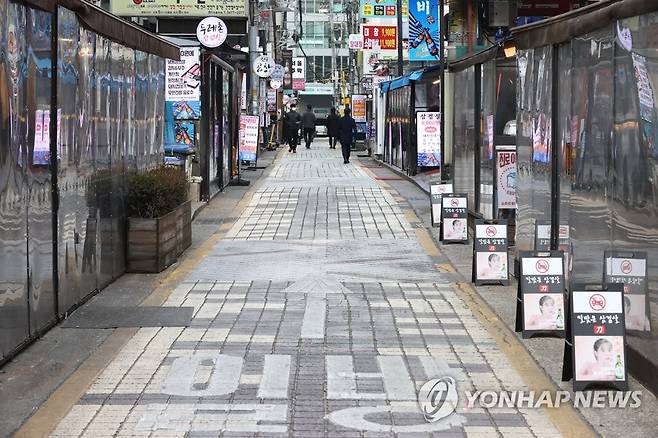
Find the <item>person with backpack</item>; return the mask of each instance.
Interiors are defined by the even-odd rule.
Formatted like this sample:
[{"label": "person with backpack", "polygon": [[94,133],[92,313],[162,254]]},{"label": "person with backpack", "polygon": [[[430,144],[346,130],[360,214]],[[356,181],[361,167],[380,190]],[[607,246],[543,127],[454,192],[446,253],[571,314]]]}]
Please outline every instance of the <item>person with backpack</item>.
[{"label": "person with backpack", "polygon": [[284,122],[287,133],[287,140],[289,147],[289,152],[296,153],[296,149],[299,143],[299,130],[301,123],[301,117],[296,110],[296,105],[292,105],[290,111],[286,113],[284,118]]}]

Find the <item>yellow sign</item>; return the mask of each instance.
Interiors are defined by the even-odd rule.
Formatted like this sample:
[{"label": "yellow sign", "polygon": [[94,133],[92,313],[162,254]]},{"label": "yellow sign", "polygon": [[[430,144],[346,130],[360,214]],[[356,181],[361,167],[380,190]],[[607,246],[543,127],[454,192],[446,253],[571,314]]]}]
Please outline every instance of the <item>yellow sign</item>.
[{"label": "yellow sign", "polygon": [[350,99],[349,97],[345,97],[343,100],[344,105],[349,105],[350,103]]},{"label": "yellow sign", "polygon": [[145,16],[162,17],[166,16],[185,17],[204,17],[213,16],[222,18],[227,17],[248,17],[248,5],[247,0],[110,0],[110,12],[115,15],[136,17],[137,16]]}]

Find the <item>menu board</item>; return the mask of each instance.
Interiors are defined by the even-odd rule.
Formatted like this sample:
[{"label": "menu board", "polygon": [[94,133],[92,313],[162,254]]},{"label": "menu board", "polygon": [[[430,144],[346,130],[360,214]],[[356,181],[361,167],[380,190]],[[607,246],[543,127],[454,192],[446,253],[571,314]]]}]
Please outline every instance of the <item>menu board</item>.
[{"label": "menu board", "polygon": [[464,243],[468,242],[468,208],[467,210],[468,200],[466,194],[444,194],[442,198],[441,224],[440,231],[440,237],[443,242]]},{"label": "menu board", "polygon": [[628,389],[627,366],[626,359],[625,318],[623,302],[623,284],[601,285],[574,284],[571,294],[568,330],[565,345],[565,360],[563,372],[563,380],[573,379],[574,391],[580,391],[592,388],[612,388],[624,391]]},{"label": "menu board", "polygon": [[645,252],[633,252],[605,251],[604,256],[604,276],[603,281],[607,284],[622,284],[626,329],[629,334],[646,335],[651,334],[647,270],[647,256]]},{"label": "menu board", "polygon": [[439,226],[441,222],[442,198],[443,194],[452,193],[453,191],[453,183],[432,183],[430,186],[431,217],[432,226],[435,227]]},{"label": "menu board", "polygon": [[473,253],[472,280],[476,285],[496,283],[505,285],[509,284],[508,259],[508,250],[507,227],[506,221],[502,220],[492,221],[476,220],[475,225],[475,237],[473,243]]},{"label": "menu board", "polygon": [[519,253],[519,277],[517,293],[516,332],[522,332],[522,337],[527,338],[537,335],[553,335],[563,337],[565,333],[565,322],[566,318],[564,292],[565,294],[564,261],[561,251],[544,252],[538,251],[531,252],[527,251]]}]

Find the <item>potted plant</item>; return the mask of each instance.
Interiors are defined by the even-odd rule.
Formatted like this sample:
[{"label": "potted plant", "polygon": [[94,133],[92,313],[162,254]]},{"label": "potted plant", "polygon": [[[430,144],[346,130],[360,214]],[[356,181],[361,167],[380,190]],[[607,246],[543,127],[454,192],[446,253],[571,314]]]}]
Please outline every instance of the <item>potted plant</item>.
[{"label": "potted plant", "polygon": [[164,166],[147,172],[131,176],[128,180],[127,207],[128,224],[127,231],[127,272],[155,273],[160,272],[176,261],[183,251],[191,245],[191,202],[187,199],[188,187],[184,172],[176,168]]}]

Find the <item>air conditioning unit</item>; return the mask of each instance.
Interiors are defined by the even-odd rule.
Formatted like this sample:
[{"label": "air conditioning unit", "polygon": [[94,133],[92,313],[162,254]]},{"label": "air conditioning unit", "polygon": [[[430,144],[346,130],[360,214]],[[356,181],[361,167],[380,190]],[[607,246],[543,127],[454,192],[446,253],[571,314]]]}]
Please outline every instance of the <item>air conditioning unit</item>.
[{"label": "air conditioning unit", "polygon": [[518,1],[514,0],[489,0],[489,27],[512,27],[517,16]]}]

